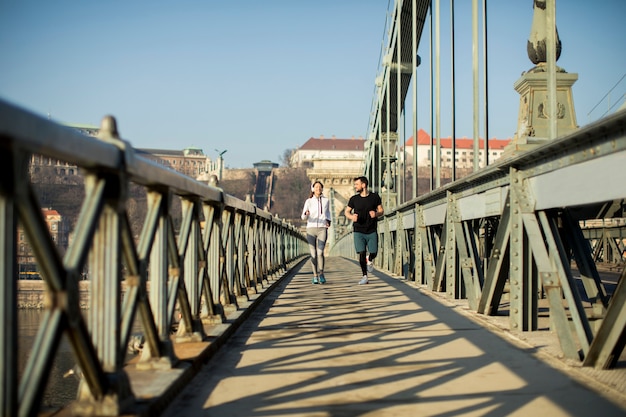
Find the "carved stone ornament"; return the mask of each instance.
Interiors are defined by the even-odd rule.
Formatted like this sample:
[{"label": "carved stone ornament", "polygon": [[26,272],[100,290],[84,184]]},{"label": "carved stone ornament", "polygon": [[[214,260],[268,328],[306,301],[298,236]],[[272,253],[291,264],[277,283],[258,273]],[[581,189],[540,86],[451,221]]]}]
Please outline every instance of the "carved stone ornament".
[{"label": "carved stone ornament", "polygon": [[[546,8],[546,0],[533,0],[533,17],[530,35],[527,44],[527,50],[528,56],[532,63],[536,65],[547,62],[547,56],[546,41],[547,37],[546,24],[547,17]],[[558,60],[560,56],[562,46],[557,29],[555,34],[556,44],[556,60]]]},{"label": "carved stone ornament", "polygon": [[[538,108],[538,117],[544,119],[549,119],[549,114],[547,100],[547,96],[543,101],[539,103]],[[565,105],[559,102],[557,105],[557,111],[556,113],[557,119],[564,119],[566,111]]]}]

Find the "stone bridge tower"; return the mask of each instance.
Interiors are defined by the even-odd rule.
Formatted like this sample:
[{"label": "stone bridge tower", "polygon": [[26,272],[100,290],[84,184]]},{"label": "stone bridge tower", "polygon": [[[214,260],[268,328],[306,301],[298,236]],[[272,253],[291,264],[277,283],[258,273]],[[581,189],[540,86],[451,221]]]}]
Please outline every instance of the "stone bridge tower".
[{"label": "stone bridge tower", "polygon": [[[503,157],[511,156],[517,153],[531,149],[549,140],[550,118],[548,83],[549,76],[547,60],[548,24],[548,16],[546,8],[546,0],[533,0],[533,17],[530,35],[527,44],[528,57],[535,66],[521,75],[514,85],[515,90],[520,94],[520,101],[517,126],[516,132],[513,139],[505,149]],[[556,112],[558,136],[562,136],[578,128],[572,92],[572,86],[579,77],[574,73],[568,73],[563,69],[556,66]],[[557,30],[554,35],[556,52],[557,61],[562,51],[562,45]]]}]

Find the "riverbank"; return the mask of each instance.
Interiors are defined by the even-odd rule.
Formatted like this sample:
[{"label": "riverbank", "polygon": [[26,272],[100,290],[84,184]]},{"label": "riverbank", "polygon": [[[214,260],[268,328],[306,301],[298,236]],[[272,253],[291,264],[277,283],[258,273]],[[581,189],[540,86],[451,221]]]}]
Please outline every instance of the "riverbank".
[{"label": "riverbank", "polygon": [[[42,309],[46,306],[47,300],[47,286],[44,280],[17,280],[17,309]],[[79,304],[81,309],[88,309],[90,297],[89,290],[89,281],[79,281]]]}]

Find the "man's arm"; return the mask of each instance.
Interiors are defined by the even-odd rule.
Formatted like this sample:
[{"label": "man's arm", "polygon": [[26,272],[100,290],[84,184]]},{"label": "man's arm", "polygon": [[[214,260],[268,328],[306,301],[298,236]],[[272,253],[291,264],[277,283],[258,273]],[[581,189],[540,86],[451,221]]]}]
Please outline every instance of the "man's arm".
[{"label": "man's arm", "polygon": [[381,204],[380,203],[377,207],[376,211],[376,215],[377,217],[381,217],[384,213],[384,210]]},{"label": "man's arm", "polygon": [[353,207],[347,206],[346,207],[344,211],[344,214],[347,219],[354,221],[356,221],[358,217],[356,214],[352,214]]},{"label": "man's arm", "polygon": [[372,218],[377,218],[383,215],[384,213],[384,211],[382,205],[379,204],[376,208],[376,210],[370,210],[369,212],[369,216]]}]

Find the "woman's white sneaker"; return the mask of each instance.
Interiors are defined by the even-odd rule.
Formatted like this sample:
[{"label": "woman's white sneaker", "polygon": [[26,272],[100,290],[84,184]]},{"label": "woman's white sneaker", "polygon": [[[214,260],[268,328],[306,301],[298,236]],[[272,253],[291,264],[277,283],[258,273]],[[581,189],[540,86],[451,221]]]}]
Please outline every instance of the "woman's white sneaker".
[{"label": "woman's white sneaker", "polygon": [[360,280],[358,284],[361,285],[368,284],[368,276],[366,275],[364,275],[361,280]]}]

